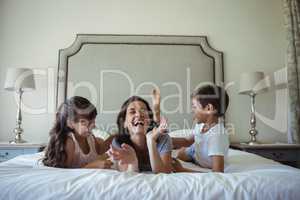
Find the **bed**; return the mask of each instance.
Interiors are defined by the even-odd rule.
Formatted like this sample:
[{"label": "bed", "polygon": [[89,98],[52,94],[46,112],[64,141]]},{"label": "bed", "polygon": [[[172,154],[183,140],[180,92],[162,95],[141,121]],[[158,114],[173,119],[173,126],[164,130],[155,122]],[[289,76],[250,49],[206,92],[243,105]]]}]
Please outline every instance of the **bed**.
[{"label": "bed", "polygon": [[[96,105],[99,112],[97,124],[102,131],[115,131],[116,127],[115,122],[117,113],[123,101],[130,95],[140,95],[150,101],[150,92],[156,86],[160,87],[162,95],[162,112],[170,121],[170,135],[175,138],[181,134],[188,135],[193,125],[190,115],[190,93],[193,89],[202,84],[211,83],[222,85],[224,81],[223,53],[212,48],[208,43],[207,36],[179,36],[107,35],[79,34],[73,44],[69,47],[59,51],[59,57],[56,99],[57,106],[67,98],[74,95],[80,95],[88,98]],[[65,169],[45,167],[40,162],[43,152],[35,154],[20,156],[0,164],[0,199],[124,199],[286,199],[300,199],[300,170],[273,161],[253,154],[230,149],[225,173],[213,173],[189,163],[183,163],[184,166],[200,171],[204,171],[209,173],[183,173],[161,174],[126,172],[121,173],[115,170],[93,169]]]},{"label": "bed", "polygon": [[121,173],[115,170],[93,169],[61,169],[46,167],[39,164],[39,160],[43,153],[20,156],[0,164],[0,175],[1,179],[0,188],[0,199],[26,200],[39,199],[126,199],[138,200],[143,199],[247,199],[251,200],[256,199],[260,199],[264,200],[269,199],[299,199],[300,174],[298,169],[283,165],[256,155],[235,150],[229,150],[229,164],[225,169],[225,173],[193,173],[153,174],[126,172]]}]

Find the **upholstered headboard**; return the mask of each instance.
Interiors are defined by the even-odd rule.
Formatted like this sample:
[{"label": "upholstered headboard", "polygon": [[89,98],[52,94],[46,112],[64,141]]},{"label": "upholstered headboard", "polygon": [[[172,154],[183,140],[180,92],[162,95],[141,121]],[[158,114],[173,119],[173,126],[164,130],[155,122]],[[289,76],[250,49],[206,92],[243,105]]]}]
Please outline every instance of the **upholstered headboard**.
[{"label": "upholstered headboard", "polygon": [[152,89],[157,86],[160,88],[162,96],[161,108],[162,114],[169,118],[170,129],[189,128],[192,126],[190,99],[190,93],[197,87],[206,83],[214,83],[218,85],[222,85],[224,81],[223,56],[222,52],[216,50],[209,46],[206,36],[172,36],[150,35],[109,35],[87,34],[78,34],[73,44],[69,47],[59,51],[59,56],[56,107],[58,106],[67,98],[71,96],[78,95],[83,96],[89,99],[97,106],[98,112],[97,123],[101,128],[109,131],[116,128],[115,122],[117,114],[122,104],[129,96],[136,95],[142,96],[151,103],[151,99],[150,94]]}]

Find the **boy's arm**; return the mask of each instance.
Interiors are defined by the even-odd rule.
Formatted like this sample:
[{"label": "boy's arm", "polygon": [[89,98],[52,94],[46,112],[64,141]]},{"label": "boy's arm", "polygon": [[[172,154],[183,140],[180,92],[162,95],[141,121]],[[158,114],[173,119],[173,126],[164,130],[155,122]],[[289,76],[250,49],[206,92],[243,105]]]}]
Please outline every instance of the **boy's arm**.
[{"label": "boy's arm", "polygon": [[187,147],[193,144],[194,142],[194,137],[193,135],[188,137],[183,138],[179,137],[172,137],[173,149],[178,149],[182,147]]},{"label": "boy's arm", "polygon": [[215,155],[210,157],[212,157],[212,171],[215,172],[224,172],[224,156]]},{"label": "boy's arm", "polygon": [[212,171],[215,172],[224,172],[224,156],[229,147],[229,143],[228,136],[224,134],[214,134],[209,137],[207,148],[208,148],[208,154],[211,158],[212,162]]}]

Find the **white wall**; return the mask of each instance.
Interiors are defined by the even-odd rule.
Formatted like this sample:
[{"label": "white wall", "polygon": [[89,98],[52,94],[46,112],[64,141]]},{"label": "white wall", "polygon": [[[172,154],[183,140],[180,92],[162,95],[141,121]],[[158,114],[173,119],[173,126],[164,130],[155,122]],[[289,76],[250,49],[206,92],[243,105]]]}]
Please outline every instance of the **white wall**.
[{"label": "white wall", "polygon": [[[244,141],[248,140],[249,100],[246,96],[237,95],[239,75],[243,72],[261,70],[270,75],[284,66],[285,56],[285,32],[283,24],[283,12],[280,0],[167,0],[163,1],[159,0],[144,1],[138,0],[91,0],[87,1],[81,0],[0,0],[0,87],[4,85],[5,72],[8,67],[56,68],[59,49],[68,47],[74,40],[76,33],[144,34],[199,35],[207,35],[210,43],[215,48],[224,52],[225,76],[226,82],[232,82],[236,83],[228,89],[231,100],[227,120],[235,126],[235,133],[232,137],[232,141]],[[53,113],[47,114],[34,115],[25,113],[23,117],[23,125],[25,130],[24,137],[30,141],[47,141],[48,132],[53,122]],[[15,125],[16,103],[14,99],[14,95],[1,89],[0,94],[0,141],[8,141],[12,136],[11,131]],[[47,82],[45,76],[39,76],[37,82],[37,91],[24,95],[24,103],[28,106],[39,108],[47,106]],[[273,88],[269,93],[258,96],[257,101],[257,111],[271,119],[275,116],[275,92]],[[286,141],[286,134],[275,130],[258,119],[257,126],[260,132],[258,137],[261,141],[268,142]],[[284,123],[283,117],[279,123]]]}]

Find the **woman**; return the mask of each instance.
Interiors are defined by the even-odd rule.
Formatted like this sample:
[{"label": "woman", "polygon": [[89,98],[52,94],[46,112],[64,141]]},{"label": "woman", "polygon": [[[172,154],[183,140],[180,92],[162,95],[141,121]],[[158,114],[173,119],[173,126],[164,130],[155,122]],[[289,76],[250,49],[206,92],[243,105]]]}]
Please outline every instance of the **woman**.
[{"label": "woman", "polygon": [[[118,115],[117,119],[117,123],[119,130],[119,134],[113,141],[109,153],[113,160],[117,160],[117,166],[120,171],[125,171],[129,170],[138,171],[151,171],[155,173],[172,173],[172,160],[171,156],[172,144],[170,136],[166,132],[166,119],[161,119],[160,125],[158,128],[153,119],[153,113],[147,101],[140,97],[136,96],[132,96],[124,102]],[[155,119],[159,119],[158,115]]]}]

